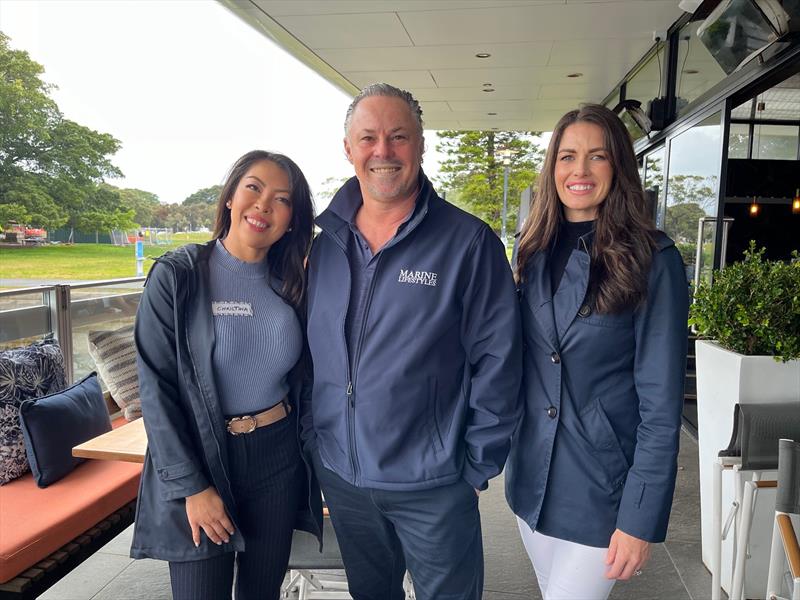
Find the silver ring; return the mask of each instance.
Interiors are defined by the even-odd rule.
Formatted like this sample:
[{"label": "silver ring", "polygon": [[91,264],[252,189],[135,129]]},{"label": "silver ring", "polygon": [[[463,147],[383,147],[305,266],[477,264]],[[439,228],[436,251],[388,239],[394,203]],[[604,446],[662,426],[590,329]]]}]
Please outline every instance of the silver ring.
[{"label": "silver ring", "polygon": [[635,570],[633,574],[634,576],[638,576],[642,575],[643,572],[640,570]]}]

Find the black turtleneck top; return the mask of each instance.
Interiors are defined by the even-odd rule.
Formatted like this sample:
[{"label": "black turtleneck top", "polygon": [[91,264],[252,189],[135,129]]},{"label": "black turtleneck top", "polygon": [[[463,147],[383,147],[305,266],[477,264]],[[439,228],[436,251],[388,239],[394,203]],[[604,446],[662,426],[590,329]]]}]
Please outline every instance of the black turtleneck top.
[{"label": "black turtleneck top", "polygon": [[563,221],[559,228],[556,239],[551,251],[549,264],[551,284],[551,289],[554,295],[557,290],[570,255],[573,249],[578,249],[585,252],[585,248],[577,242],[580,237],[592,231],[596,223],[595,219],[590,221],[576,222]]}]

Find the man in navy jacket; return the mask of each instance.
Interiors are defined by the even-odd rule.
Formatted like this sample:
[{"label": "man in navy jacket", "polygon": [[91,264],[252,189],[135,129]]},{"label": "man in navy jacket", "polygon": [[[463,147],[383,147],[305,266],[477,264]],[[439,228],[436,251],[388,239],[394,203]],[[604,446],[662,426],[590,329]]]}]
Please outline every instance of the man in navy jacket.
[{"label": "man in navy jacket", "polygon": [[410,571],[418,598],[481,598],[484,567],[477,494],[502,470],[519,413],[518,390],[521,376],[520,321],[513,280],[501,242],[485,223],[440,199],[421,169],[424,141],[420,106],[409,93],[385,84],[375,84],[362,91],[352,102],[346,117],[344,149],[357,174],[341,188],[316,221],[322,232],[315,242],[309,259],[308,338],[314,364],[313,396],[302,417],[304,448],[311,455],[328,504],[347,571],[350,592],[355,599],[390,600],[403,598],[402,583],[406,567]]}]

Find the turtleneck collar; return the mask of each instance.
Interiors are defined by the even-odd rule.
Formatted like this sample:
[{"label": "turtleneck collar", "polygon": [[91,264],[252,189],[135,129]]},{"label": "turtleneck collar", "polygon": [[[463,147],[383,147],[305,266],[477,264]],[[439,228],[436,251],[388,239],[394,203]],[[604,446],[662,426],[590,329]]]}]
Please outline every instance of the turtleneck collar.
[{"label": "turtleneck collar", "polygon": [[243,261],[230,254],[220,239],[217,239],[212,252],[211,259],[220,266],[239,277],[247,279],[258,279],[267,277],[269,274],[269,264],[266,256],[262,261],[254,263]]}]

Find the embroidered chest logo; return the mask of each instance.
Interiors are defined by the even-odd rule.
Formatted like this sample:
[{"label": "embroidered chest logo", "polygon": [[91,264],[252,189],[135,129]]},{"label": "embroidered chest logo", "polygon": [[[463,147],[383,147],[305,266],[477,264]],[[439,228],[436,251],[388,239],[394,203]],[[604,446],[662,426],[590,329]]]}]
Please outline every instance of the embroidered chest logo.
[{"label": "embroidered chest logo", "polygon": [[398,281],[400,283],[425,285],[434,287],[437,286],[438,280],[438,274],[434,272],[422,271],[415,270],[401,269],[399,274]]},{"label": "embroidered chest logo", "polygon": [[253,317],[252,305],[248,302],[224,301],[212,301],[212,315],[219,316]]}]

